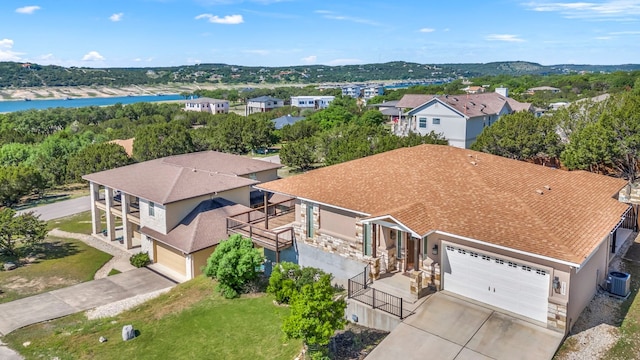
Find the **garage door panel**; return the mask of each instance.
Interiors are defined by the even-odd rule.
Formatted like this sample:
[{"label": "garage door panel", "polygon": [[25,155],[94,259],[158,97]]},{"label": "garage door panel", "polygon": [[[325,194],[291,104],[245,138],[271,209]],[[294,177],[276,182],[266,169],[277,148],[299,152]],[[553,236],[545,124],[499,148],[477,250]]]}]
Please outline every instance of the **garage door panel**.
[{"label": "garage door panel", "polygon": [[184,256],[178,251],[156,241],[155,246],[155,262],[167,267],[168,268],[177,272],[182,275],[186,275],[186,260]]},{"label": "garage door panel", "polygon": [[549,274],[541,270],[486,254],[444,243],[443,246],[445,250],[443,258],[444,272],[443,281],[444,289],[481,302],[540,321],[546,322],[549,283]]}]

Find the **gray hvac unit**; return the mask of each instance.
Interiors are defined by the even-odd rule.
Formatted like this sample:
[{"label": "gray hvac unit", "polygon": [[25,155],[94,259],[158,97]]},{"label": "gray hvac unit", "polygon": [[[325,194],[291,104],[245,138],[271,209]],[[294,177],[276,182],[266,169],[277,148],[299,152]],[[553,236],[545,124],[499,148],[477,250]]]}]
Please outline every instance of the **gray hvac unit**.
[{"label": "gray hvac unit", "polygon": [[626,273],[618,272],[609,272],[609,276],[607,282],[609,286],[609,292],[613,294],[618,296],[625,297],[630,293],[630,274]]}]

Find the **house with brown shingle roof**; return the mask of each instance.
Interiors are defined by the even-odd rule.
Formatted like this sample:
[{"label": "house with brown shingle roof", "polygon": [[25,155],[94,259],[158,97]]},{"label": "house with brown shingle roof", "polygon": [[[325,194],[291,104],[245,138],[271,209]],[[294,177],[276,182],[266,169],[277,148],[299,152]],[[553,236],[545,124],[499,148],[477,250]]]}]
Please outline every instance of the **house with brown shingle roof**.
[{"label": "house with brown shingle roof", "polygon": [[[247,218],[256,204],[255,198],[262,201],[263,197],[251,187],[264,181],[270,181],[278,178],[277,171],[282,165],[240,156],[212,151],[207,151],[166,157],[90,174],[82,177],[90,183],[93,234],[109,242],[120,241],[125,248],[148,252],[153,262],[184,279],[189,279],[201,273],[201,268],[218,243],[227,237],[227,217],[245,214]],[[106,218],[106,226],[104,231],[100,220]]]},{"label": "house with brown shingle roof", "polygon": [[458,95],[426,95],[408,94],[403,96],[396,106],[402,109],[408,109],[404,117],[393,125],[392,130],[396,135],[405,136],[411,132],[425,135],[432,132],[443,135],[453,147],[468,148],[473,144],[484,128],[493,124],[503,115],[519,111],[531,111],[531,104],[522,103],[498,93],[489,93]]},{"label": "house with brown shingle roof", "polygon": [[385,273],[409,275],[407,286],[416,297],[426,287],[443,290],[513,313],[527,320],[566,334],[597,290],[607,279],[608,265],[625,240],[636,230],[635,216],[630,206],[617,200],[617,195],[627,181],[582,171],[564,171],[455,147],[439,145],[423,145],[395,150],[254,186],[259,189],[296,198],[295,221],[296,246],[288,249],[301,265],[319,267],[331,272],[339,279],[347,279],[359,273],[369,263],[373,280]]}]

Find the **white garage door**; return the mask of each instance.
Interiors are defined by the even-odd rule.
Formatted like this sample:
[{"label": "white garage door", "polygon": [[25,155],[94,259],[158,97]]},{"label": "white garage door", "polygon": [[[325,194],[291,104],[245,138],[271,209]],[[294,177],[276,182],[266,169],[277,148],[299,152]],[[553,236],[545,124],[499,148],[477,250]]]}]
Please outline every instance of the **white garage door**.
[{"label": "white garage door", "polygon": [[491,255],[478,252],[468,248],[463,248],[453,244],[442,243],[445,250],[443,261],[444,289],[487,304],[546,323],[549,289],[549,273],[544,270],[507,260]]}]

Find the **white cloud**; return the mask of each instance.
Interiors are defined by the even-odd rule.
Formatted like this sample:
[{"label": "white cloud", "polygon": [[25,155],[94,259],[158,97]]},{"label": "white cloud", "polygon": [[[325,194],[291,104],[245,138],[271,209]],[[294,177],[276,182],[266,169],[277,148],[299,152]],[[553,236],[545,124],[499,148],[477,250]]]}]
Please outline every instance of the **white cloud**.
[{"label": "white cloud", "polygon": [[424,33],[430,33],[435,31],[435,29],[431,28],[421,28],[419,31],[419,32]]},{"label": "white cloud", "polygon": [[486,40],[493,41],[515,42],[524,42],[524,40],[520,38],[516,35],[508,34],[492,34],[485,37]]},{"label": "white cloud", "polygon": [[346,58],[342,59],[336,59],[329,61],[327,65],[335,66],[342,65],[362,64],[364,62],[360,59],[350,58]]},{"label": "white cloud", "polygon": [[90,51],[90,52],[84,55],[82,59],[82,61],[102,61],[106,59],[98,52],[96,51]]},{"label": "white cloud", "polygon": [[23,55],[23,53],[16,52],[12,50],[14,44],[13,40],[4,38],[0,40],[0,61],[20,61],[21,59],[20,55]]},{"label": "white cloud", "polygon": [[125,14],[121,12],[119,13],[115,13],[109,17],[110,20],[114,22],[118,22],[121,21],[124,15]]},{"label": "white cloud", "polygon": [[640,35],[640,31],[621,31],[617,32],[612,32],[609,34],[614,35]]},{"label": "white cloud", "polygon": [[606,1],[594,2],[556,2],[536,1],[523,4],[530,10],[540,12],[557,12],[568,18],[592,19],[603,20],[628,20],[636,18],[640,15],[640,1],[634,0],[604,0]]},{"label": "white cloud", "polygon": [[240,24],[244,22],[242,15],[227,15],[223,17],[220,17],[216,15],[208,14],[201,14],[195,17],[196,20],[205,19],[212,23],[221,24],[232,24],[230,25]]},{"label": "white cloud", "polygon": [[346,21],[375,26],[382,26],[381,24],[375,21],[367,19],[347,16],[336,14],[330,11],[324,10],[316,10],[315,13],[322,15],[322,17],[328,19],[333,20]]},{"label": "white cloud", "polygon": [[317,56],[315,55],[311,55],[306,57],[301,58],[302,61],[306,64],[315,64],[317,60]]},{"label": "white cloud", "polygon": [[15,12],[23,14],[32,14],[36,11],[42,8],[39,6],[31,5],[33,6],[27,6],[21,7],[16,9]]},{"label": "white cloud", "polygon": [[596,40],[610,40],[614,37],[608,36],[598,36],[600,37],[595,37]]}]

